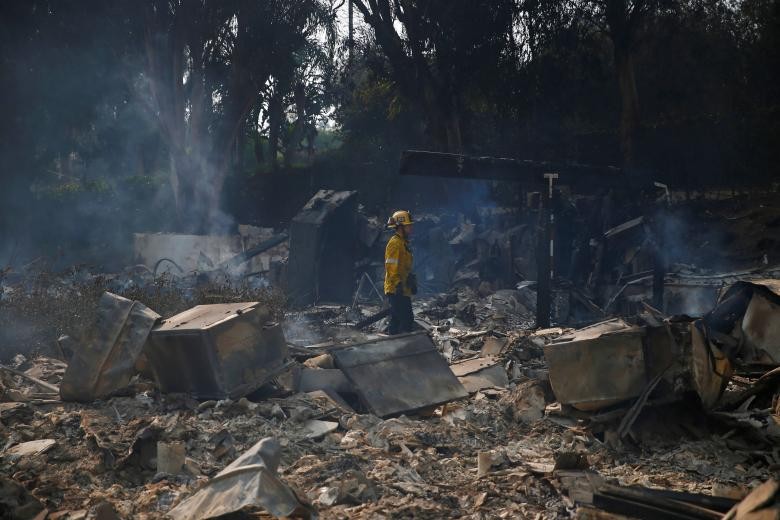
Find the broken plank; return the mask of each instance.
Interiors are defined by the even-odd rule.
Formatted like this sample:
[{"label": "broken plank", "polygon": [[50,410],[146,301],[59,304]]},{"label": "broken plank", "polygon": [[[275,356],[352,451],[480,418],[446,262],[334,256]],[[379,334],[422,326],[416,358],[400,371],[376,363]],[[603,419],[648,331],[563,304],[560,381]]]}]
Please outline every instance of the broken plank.
[{"label": "broken plank", "polygon": [[664,374],[669,367],[667,367],[652,380],[643,391],[641,395],[635,401],[621,421],[618,430],[618,434],[620,438],[624,438],[628,433],[644,407],[650,395],[660,382]]},{"label": "broken plank", "polygon": [[23,378],[33,383],[54,393],[59,393],[59,388],[57,386],[28,375],[23,372],[13,369],[4,365],[0,364],[0,369],[4,370],[8,372]]},{"label": "broken plank", "polygon": [[660,515],[653,518],[682,518],[719,520],[724,512],[718,511],[678,500],[658,496],[647,492],[647,489],[615,486],[605,484],[599,488],[594,498],[594,503],[597,502],[596,496],[607,497],[622,500],[625,505],[633,504],[655,509]]},{"label": "broken plank", "polygon": [[593,505],[606,511],[644,520],[699,520],[700,517],[687,515],[676,512],[671,512],[661,507],[634,501],[620,497],[614,497],[607,495],[595,494],[593,500]]}]

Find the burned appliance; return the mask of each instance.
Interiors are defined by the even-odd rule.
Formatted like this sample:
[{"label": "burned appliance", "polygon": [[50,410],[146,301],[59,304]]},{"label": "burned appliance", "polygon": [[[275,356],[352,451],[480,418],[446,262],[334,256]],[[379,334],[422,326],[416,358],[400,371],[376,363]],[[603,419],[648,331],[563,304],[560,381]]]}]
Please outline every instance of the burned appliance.
[{"label": "burned appliance", "polygon": [[270,311],[255,301],[229,304],[199,305],[166,320],[152,330],[146,352],[153,372],[161,391],[166,393],[175,392],[192,393],[196,398],[211,399],[237,398],[258,388],[285,368],[287,349],[285,339],[280,325],[272,321]]},{"label": "burned appliance", "polygon": [[356,191],[320,190],[303,208],[293,220],[290,229],[290,248],[287,278],[288,291],[291,302],[297,305],[305,305],[321,302],[351,302],[354,286],[354,266],[356,259],[356,243],[355,238],[358,234],[357,207]]}]

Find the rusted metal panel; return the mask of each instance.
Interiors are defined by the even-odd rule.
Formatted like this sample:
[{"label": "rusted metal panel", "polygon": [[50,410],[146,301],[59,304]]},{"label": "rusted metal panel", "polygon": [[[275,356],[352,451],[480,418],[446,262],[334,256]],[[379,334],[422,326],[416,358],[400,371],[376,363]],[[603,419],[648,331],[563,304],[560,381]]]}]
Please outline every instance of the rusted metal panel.
[{"label": "rusted metal panel", "polygon": [[142,351],[150,331],[160,316],[140,303],[106,292],[100,297],[98,315],[95,325],[86,341],[76,349],[64,375],[60,388],[60,394],[63,400],[88,401],[107,396],[128,384],[135,371],[135,363]]},{"label": "rusted metal panel", "polygon": [[780,363],[780,305],[755,292],[748,306],[742,322],[742,327],[747,345],[755,351],[755,360],[761,363],[774,364]]},{"label": "rusted metal panel", "polygon": [[234,398],[253,391],[278,373],[284,366],[284,361],[287,355],[287,347],[281,327],[272,321],[268,310],[254,301],[232,304],[200,305],[166,320],[152,331],[147,352],[152,370],[162,392],[189,392],[200,398]]},{"label": "rusted metal panel", "polygon": [[577,331],[573,334],[561,337],[557,342],[545,346],[544,352],[548,365],[551,386],[556,397],[562,404],[568,404],[585,411],[597,410],[640,395],[646,384],[646,372],[642,337],[644,332],[641,328],[630,326],[621,320],[617,319],[600,323]]},{"label": "rusted metal panel", "polygon": [[361,399],[370,411],[381,418],[410,412],[466,397],[468,394],[437,350],[429,336],[424,333],[413,333],[384,338],[331,350],[335,363],[352,383]]},{"label": "rusted metal panel", "polygon": [[755,286],[759,286],[765,290],[767,294],[771,293],[775,297],[780,300],[780,279],[757,279],[755,280],[751,280],[750,283]]}]

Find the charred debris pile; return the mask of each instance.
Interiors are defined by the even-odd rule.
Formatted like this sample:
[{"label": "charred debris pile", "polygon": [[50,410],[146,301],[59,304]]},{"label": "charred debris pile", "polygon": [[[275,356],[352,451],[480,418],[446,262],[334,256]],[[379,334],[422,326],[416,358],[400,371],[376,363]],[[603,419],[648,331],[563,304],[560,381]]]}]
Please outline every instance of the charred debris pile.
[{"label": "charred debris pile", "polygon": [[[282,231],[240,225],[236,236],[135,235],[135,257],[124,272],[107,274],[76,266],[63,275],[46,274],[40,263],[2,272],[2,364],[0,368],[0,516],[19,519],[283,517],[362,518],[617,518],[778,518],[780,496],[775,476],[780,466],[780,270],[771,266],[780,240],[780,209],[754,197],[680,202],[668,190],[643,214],[619,215],[611,198],[562,196],[556,226],[552,286],[540,287],[535,273],[549,248],[538,240],[540,194],[528,192],[521,207],[483,207],[468,213],[416,214],[414,259],[421,290],[414,302],[417,332],[396,336],[383,335],[381,280],[384,219],[364,214],[356,193],[321,190]],[[539,290],[549,290],[551,327],[537,328]]]}]

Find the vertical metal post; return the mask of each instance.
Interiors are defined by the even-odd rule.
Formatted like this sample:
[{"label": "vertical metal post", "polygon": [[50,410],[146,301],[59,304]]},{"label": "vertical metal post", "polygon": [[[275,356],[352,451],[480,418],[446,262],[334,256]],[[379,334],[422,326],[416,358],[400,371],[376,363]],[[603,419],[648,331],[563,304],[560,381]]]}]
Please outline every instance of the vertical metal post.
[{"label": "vertical metal post", "polygon": [[658,310],[664,312],[664,295],[665,285],[666,263],[663,240],[663,235],[657,221],[653,219],[651,227],[653,252],[653,276],[652,297],[653,306]]},{"label": "vertical metal post", "polygon": [[555,224],[554,195],[553,185],[553,181],[560,176],[556,173],[543,174],[548,181],[548,213],[549,217],[547,234],[549,243],[550,269],[550,280],[554,280],[554,273],[555,267],[554,260]]},{"label": "vertical metal post", "polygon": [[538,254],[537,261],[537,271],[538,275],[537,288],[537,303],[536,324],[537,328],[546,328],[550,326],[550,319],[552,303],[552,282],[554,278],[554,236],[555,216],[553,196],[553,182],[560,176],[556,173],[549,173],[543,175],[548,182],[548,188],[547,193],[542,195],[541,199],[542,207],[541,219],[540,224],[544,225],[540,232],[537,247]]},{"label": "vertical metal post", "polygon": [[353,35],[353,0],[348,0],[348,63],[351,64],[352,63],[354,42]]},{"label": "vertical metal post", "polygon": [[543,196],[540,199],[540,217],[538,230],[536,247],[537,255],[537,288],[536,311],[536,328],[548,328],[550,324],[551,297],[550,276],[550,257],[548,251],[548,244],[547,227],[545,224],[548,220],[546,214],[549,210],[548,198]]}]

